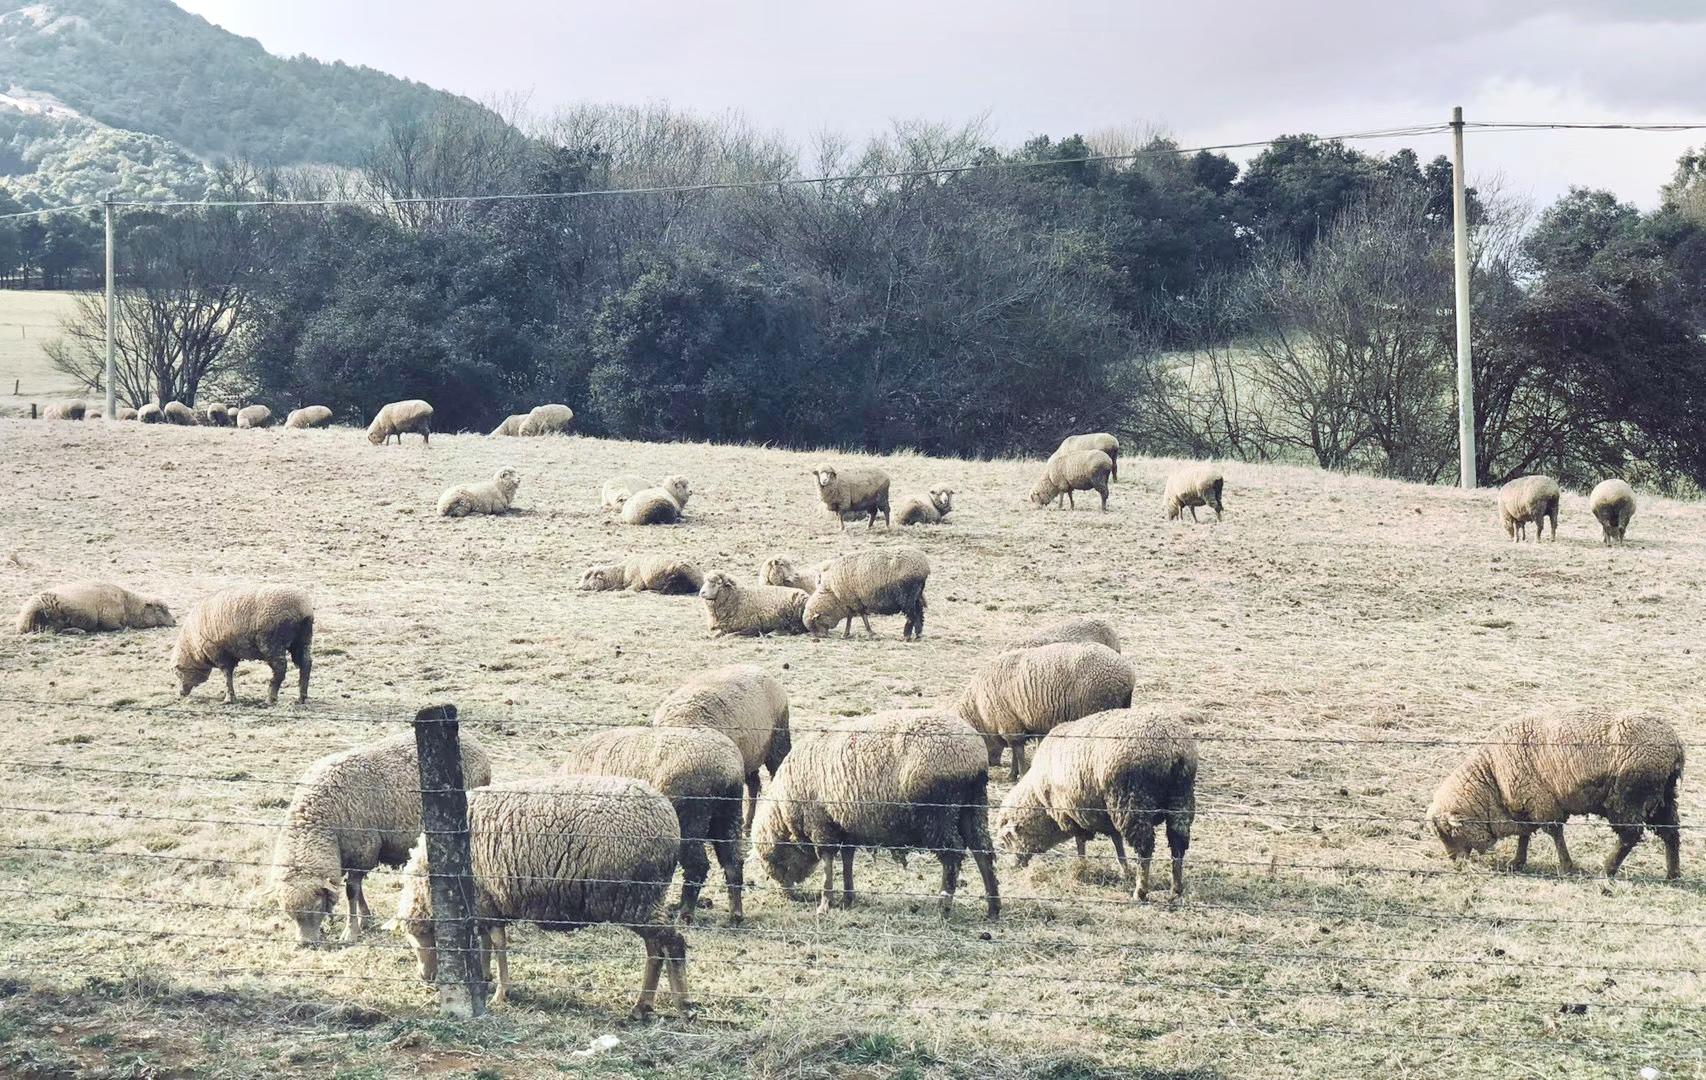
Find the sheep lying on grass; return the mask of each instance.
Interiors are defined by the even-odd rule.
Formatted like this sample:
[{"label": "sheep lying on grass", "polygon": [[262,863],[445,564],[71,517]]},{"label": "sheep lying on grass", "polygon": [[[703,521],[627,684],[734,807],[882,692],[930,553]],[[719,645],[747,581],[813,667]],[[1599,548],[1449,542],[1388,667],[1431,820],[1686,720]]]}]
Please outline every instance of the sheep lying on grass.
[{"label": "sheep lying on grass", "polygon": [[1075,839],[1081,873],[1087,840],[1099,835],[1110,836],[1125,880],[1134,881],[1124,848],[1128,843],[1138,855],[1140,870],[1135,879],[1134,899],[1148,897],[1156,825],[1164,826],[1172,862],[1172,892],[1183,894],[1183,864],[1194,820],[1197,744],[1189,726],[1202,720],[1197,713],[1170,714],[1124,709],[1096,713],[1055,727],[1041,742],[1029,771],[1007,794],[996,817],[996,840],[1003,850],[1017,853],[1020,867],[1069,838]]},{"label": "sheep lying on grass", "polygon": [[931,567],[923,550],[911,547],[897,547],[852,553],[829,560],[819,575],[817,586],[801,612],[805,626],[814,636],[823,634],[845,619],[844,637],[850,637],[853,616],[860,617],[868,634],[873,634],[868,615],[905,614],[903,640],[916,640],[922,637],[926,604],[924,592]]},{"label": "sheep lying on grass", "polygon": [[1626,540],[1626,530],[1636,511],[1636,499],[1632,488],[1624,480],[1613,478],[1602,481],[1592,491],[1589,498],[1589,510],[1602,526],[1603,542],[1608,545],[1614,539],[1620,542]]},{"label": "sheep lying on grass", "polygon": [[612,591],[625,589],[636,592],[645,591],[679,595],[698,594],[703,585],[705,576],[691,563],[661,555],[630,556],[621,562],[591,567],[581,576],[579,588],[584,591]]},{"label": "sheep lying on grass", "polygon": [[174,626],[175,622],[166,605],[162,602],[140,596],[116,585],[99,581],[63,585],[36,595],[23,604],[17,623],[17,632],[22,634],[46,631],[102,632],[124,629],[143,629]]},{"label": "sheep lying on grass", "polygon": [[1081,451],[1100,451],[1106,453],[1112,462],[1111,481],[1118,482],[1118,463],[1120,455],[1121,445],[1117,437],[1109,433],[1102,432],[1067,436],[1061,443],[1055,452],[1056,456],[1063,453]]},{"label": "sheep lying on grass", "polygon": [[329,426],[333,419],[332,409],[323,405],[312,405],[292,410],[287,416],[283,427],[289,429],[323,428]]},{"label": "sheep lying on grass", "polygon": [[519,475],[513,468],[506,467],[498,470],[491,480],[472,484],[458,485],[446,490],[441,496],[436,506],[441,516],[462,517],[474,514],[496,515],[506,513],[510,510],[520,482]]},{"label": "sheep lying on grass", "polygon": [[912,496],[903,501],[895,516],[901,526],[927,524],[938,524],[951,512],[954,490],[944,485],[939,484],[921,496]]},{"label": "sheep lying on grass", "polygon": [[1536,530],[1535,542],[1539,543],[1543,538],[1545,521],[1549,518],[1551,523],[1551,538],[1555,543],[1561,496],[1559,485],[1552,478],[1542,475],[1531,475],[1512,480],[1500,490],[1498,501],[1501,523],[1508,536],[1516,543],[1526,539],[1526,525],[1532,522]]},{"label": "sheep lying on grass", "polygon": [[1100,450],[1058,452],[1048,460],[1041,475],[1032,488],[1029,498],[1034,505],[1041,507],[1057,501],[1060,506],[1070,505],[1075,508],[1073,492],[1077,490],[1093,490],[1100,494],[1102,511],[1107,510],[1109,480],[1113,469],[1112,459]]},{"label": "sheep lying on grass", "polygon": [[557,434],[567,434],[571,427],[574,416],[573,410],[562,404],[547,404],[536,407],[529,412],[520,426],[517,434],[524,437],[536,437]]},{"label": "sheep lying on grass", "polygon": [[964,852],[969,850],[983,878],[988,919],[999,915],[999,894],[987,821],[987,780],[983,749],[975,732],[950,714],[926,711],[897,711],[855,719],[803,738],[792,750],[760,805],[752,830],[753,845],[770,875],[792,893],[821,859],[825,873],[819,913],[833,907],[836,854],[841,858],[843,908],[854,905],[852,866],[856,847],[877,847],[897,851],[924,850],[935,854],[942,866],[940,905],[944,917],[950,912]]},{"label": "sheep lying on grass", "polygon": [[521,427],[527,419],[527,414],[515,414],[509,416],[496,428],[491,432],[489,437],[498,437],[502,436],[513,437],[521,435]]},{"label": "sheep lying on grass", "polygon": [[816,589],[819,576],[827,561],[810,568],[797,567],[790,558],[783,556],[775,556],[766,560],[761,567],[759,577],[761,583],[801,590],[810,593]]},{"label": "sheep lying on grass", "polygon": [[704,728],[719,731],[735,743],[742,757],[748,795],[745,822],[750,827],[760,784],[760,769],[767,769],[772,779],[791,748],[789,701],[783,684],[754,664],[735,664],[697,672],[663,699],[654,711],[652,724],[659,728]]},{"label": "sheep lying on grass", "polygon": [[1162,499],[1166,520],[1181,520],[1183,510],[1189,509],[1193,523],[1197,522],[1196,509],[1200,505],[1215,510],[1217,522],[1222,519],[1224,478],[1220,468],[1207,464],[1194,464],[1177,469],[1166,478]]},{"label": "sheep lying on grass", "polygon": [[46,405],[41,412],[41,418],[45,420],[59,420],[80,421],[84,419],[88,410],[85,402],[63,402]]},{"label": "sheep lying on grass", "polygon": [[1489,743],[1474,750],[1440,785],[1427,812],[1427,822],[1455,861],[1492,847],[1502,837],[1519,838],[1512,870],[1526,866],[1530,836],[1537,830],[1547,832],[1556,846],[1560,873],[1574,872],[1562,831],[1569,817],[1586,814],[1605,816],[1620,842],[1604,866],[1605,875],[1613,877],[1647,828],[1665,845],[1667,879],[1680,875],[1678,790],[1684,765],[1684,749],[1672,724],[1658,717],[1632,712],[1620,714],[1580,714],[1557,718],[1520,720],[1491,734]]},{"label": "sheep lying on grass", "polygon": [[643,525],[678,523],[691,492],[688,480],[679,474],[666,477],[660,486],[634,491],[621,505],[620,514],[622,522]]},{"label": "sheep lying on grass", "polygon": [[272,412],[268,406],[256,404],[243,407],[237,411],[235,426],[240,429],[257,429],[269,427],[273,421]]},{"label": "sheep lying on grass", "polygon": [[886,528],[890,528],[890,478],[883,470],[870,466],[835,467],[823,464],[812,471],[818,485],[819,497],[825,507],[836,515],[839,527],[844,531],[846,520],[869,514],[868,530],[872,528],[878,514],[882,513]]},{"label": "sheep lying on grass", "polygon": [[434,408],[422,399],[411,399],[387,404],[380,409],[367,429],[367,440],[374,445],[386,444],[393,435],[401,446],[403,433],[420,433],[425,444],[429,446]]},{"label": "sheep lying on grass", "polygon": [[708,629],[716,637],[728,635],[801,634],[806,632],[805,616],[808,594],[796,589],[765,585],[742,585],[725,573],[714,572],[706,576],[699,593],[706,607]]},{"label": "sheep lying on grass", "polygon": [[1107,620],[1093,616],[1072,616],[1043,626],[1030,634],[1008,644],[1005,649],[1013,650],[1057,643],[1099,643],[1117,652],[1121,652],[1121,643],[1117,632]]},{"label": "sheep lying on grass", "polygon": [[1059,725],[1100,711],[1130,707],[1136,677],[1131,663],[1118,653],[1098,643],[1054,643],[1001,653],[976,672],[956,704],[957,715],[985,738],[989,765],[998,764],[1003,744],[1011,749],[1010,777],[1016,782],[1025,770],[1025,741],[1044,736]]},{"label": "sheep lying on grass", "polygon": [[621,474],[604,482],[601,489],[601,504],[603,509],[608,512],[620,511],[624,503],[636,493],[657,486],[652,479],[634,474]]},{"label": "sheep lying on grass", "polygon": [[274,705],[287,672],[286,656],[297,665],[299,681],[298,703],[306,702],[310,676],[314,615],[311,599],[300,589],[279,586],[235,587],[220,590],[203,599],[190,613],[181,628],[173,653],[173,663],[180,680],[180,696],[185,696],[206,680],[214,667],[224,671],[226,685],[225,704],[235,704],[234,669],[241,660],[258,660],[268,663],[273,673],[267,702]]}]

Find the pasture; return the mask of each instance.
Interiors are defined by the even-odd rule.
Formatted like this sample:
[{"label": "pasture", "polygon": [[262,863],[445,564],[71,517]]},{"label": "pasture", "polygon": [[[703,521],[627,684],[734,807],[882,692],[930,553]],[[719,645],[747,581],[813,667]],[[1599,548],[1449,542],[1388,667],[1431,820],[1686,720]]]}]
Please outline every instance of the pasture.
[{"label": "pasture", "polygon": [[[1551,844],[1538,838],[1527,872],[1508,873],[1512,841],[1468,866],[1453,866],[1420,823],[1434,786],[1474,741],[1515,716],[1575,708],[1670,706],[1686,743],[1706,742],[1698,698],[1706,576],[1706,508],[1644,495],[1626,547],[1604,548],[1580,492],[1566,496],[1557,544],[1512,546],[1497,525],[1493,496],[1280,467],[1228,466],[1225,521],[1166,523],[1158,502],[1168,462],[1126,458],[1108,512],[1035,510],[1024,500],[1039,464],[882,457],[898,499],[944,480],[959,493],[949,523],[930,529],[840,532],[816,502],[809,465],[842,455],[719,446],[453,436],[373,448],[358,430],[256,431],[0,419],[0,456],[11,478],[0,504],[0,610],[62,580],[98,576],[165,599],[180,617],[197,597],[231,582],[281,582],[309,588],[319,608],[311,702],[264,708],[264,666],[239,669],[237,707],[218,704],[218,677],[181,703],[168,657],[175,630],[0,638],[0,727],[6,734],[0,873],[8,925],[0,957],[0,1072],[133,1069],[124,1075],[537,1075],[562,1070],[676,1076],[1572,1076],[1690,1075],[1706,1042],[1706,843],[1685,832],[1681,883],[1664,883],[1659,845],[1644,841],[1617,880],[1555,876]],[[257,895],[291,782],[313,758],[374,736],[431,701],[454,700],[506,779],[552,770],[562,738],[595,725],[644,721],[687,671],[738,660],[763,665],[788,686],[796,734],[875,709],[949,702],[983,658],[1041,622],[1076,612],[1111,616],[1138,671],[1138,699],[1204,709],[1196,822],[1183,899],[1131,903],[1100,840],[1096,872],[1075,881],[1066,857],[1000,863],[1003,915],[986,925],[972,874],[947,922],[936,915],[936,861],[858,857],[859,906],[825,915],[781,895],[750,857],[746,925],[728,928],[720,874],[706,884],[714,904],[687,933],[697,1019],[664,1007],[649,1025],[623,1021],[642,967],[639,939],[620,929],[516,936],[511,1005],[471,1024],[440,1021],[401,938],[375,931],[356,946],[299,951],[283,917]],[[668,552],[751,581],[768,554],[807,560],[904,539],[932,559],[924,640],[904,645],[898,618],[875,619],[878,637],[709,639],[698,598],[575,591],[583,568],[631,553]],[[628,528],[599,512],[599,483],[618,471],[687,474],[695,491],[680,527]],[[517,514],[452,521],[433,515],[439,491],[507,465],[522,473]],[[1577,861],[1596,868],[1614,842],[1600,822],[1568,830]],[[1683,782],[1683,824],[1706,822],[1706,781],[1697,762]],[[375,912],[394,910],[396,874],[368,878]],[[622,1045],[583,1062],[568,1055],[607,1031]],[[992,774],[992,803],[1009,788],[1003,768]]]},{"label": "pasture", "polygon": [[76,382],[54,368],[42,350],[44,344],[59,334],[59,320],[74,311],[75,295],[68,292],[25,290],[0,291],[0,415],[29,415],[29,405],[33,400],[38,404],[77,394],[79,388]]}]

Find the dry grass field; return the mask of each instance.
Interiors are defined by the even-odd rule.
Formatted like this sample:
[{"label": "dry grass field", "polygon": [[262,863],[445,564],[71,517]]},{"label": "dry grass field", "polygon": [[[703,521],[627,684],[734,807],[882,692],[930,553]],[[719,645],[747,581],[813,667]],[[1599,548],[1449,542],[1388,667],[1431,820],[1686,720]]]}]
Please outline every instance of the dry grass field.
[{"label": "dry grass field", "polygon": [[75,303],[74,293],[28,290],[0,290],[0,416],[29,415],[29,403],[41,404],[79,394],[76,382],[52,367],[42,350],[43,344],[57,335],[60,317],[71,314]]},{"label": "dry grass field", "polygon": [[[1643,842],[1618,880],[1558,876],[1543,837],[1527,872],[1507,871],[1512,845],[1456,868],[1420,827],[1434,785],[1472,742],[1513,717],[1586,707],[1669,706],[1698,760],[1706,729],[1698,704],[1706,573],[1706,507],[1645,496],[1626,547],[1606,549],[1580,495],[1567,496],[1557,544],[1511,546],[1495,523],[1492,496],[1286,468],[1229,466],[1224,522],[1165,523],[1157,505],[1166,462],[1128,459],[1108,513],[1037,511],[1024,502],[1037,463],[884,458],[898,496],[944,479],[959,492],[951,522],[929,530],[836,532],[805,471],[821,455],[716,446],[448,436],[377,449],[353,429],[240,431],[0,419],[0,610],[67,578],[104,577],[165,598],[180,615],[201,595],[231,582],[293,582],[313,591],[319,612],[311,702],[266,709],[264,667],[239,669],[239,706],[220,706],[216,678],[182,703],[167,657],[175,630],[0,638],[0,849],[0,1074],[52,1076],[528,1076],[570,1072],[679,1076],[1632,1077],[1649,1064],[1669,1076],[1700,1075],[1706,1036],[1706,844],[1685,833],[1682,883],[1665,883],[1658,844]],[[935,860],[859,857],[860,906],[821,917],[772,889],[754,859],[745,927],[729,929],[719,874],[706,889],[716,904],[688,934],[698,1016],[626,1022],[642,948],[625,930],[517,936],[512,1004],[470,1024],[438,1020],[401,939],[375,932],[357,946],[304,951],[257,892],[291,782],[311,759],[371,737],[430,701],[455,700],[508,778],[552,769],[563,738],[592,725],[641,721],[686,671],[732,661],[760,663],[788,685],[796,732],[877,709],[946,701],[1001,643],[1044,620],[1081,611],[1111,615],[1139,672],[1138,698],[1205,709],[1199,807],[1183,900],[1131,903],[1099,842],[1100,869],[1078,882],[1063,857],[1001,867],[1003,917],[986,925],[972,885],[945,922],[935,914]],[[926,548],[933,564],[924,641],[903,644],[899,618],[877,619],[877,638],[709,639],[697,598],[576,592],[582,568],[629,552],[670,551],[750,580],[769,553],[806,558],[903,540]],[[598,485],[614,472],[687,473],[696,490],[681,527],[625,528],[599,513]],[[515,515],[450,522],[432,513],[439,491],[509,464],[524,476]],[[1598,821],[1569,829],[1577,860],[1596,867],[1614,838]],[[1706,777],[1684,777],[1684,824],[1706,822]],[[367,889],[376,912],[393,908],[396,875],[375,874]],[[571,1053],[607,1031],[622,1045],[589,1059]]]}]

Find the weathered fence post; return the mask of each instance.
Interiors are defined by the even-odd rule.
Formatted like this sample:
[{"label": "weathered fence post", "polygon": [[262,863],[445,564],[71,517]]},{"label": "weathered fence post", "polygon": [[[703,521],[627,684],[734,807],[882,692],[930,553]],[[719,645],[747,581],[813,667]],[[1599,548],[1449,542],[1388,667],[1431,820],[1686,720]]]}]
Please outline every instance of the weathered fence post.
[{"label": "weathered fence post", "polygon": [[442,1014],[467,1020],[485,1012],[485,983],[479,962],[466,793],[455,705],[445,704],[421,709],[414,719],[423,812],[423,826],[431,875],[429,882],[437,956],[436,980]]},{"label": "weathered fence post", "polygon": [[33,420],[38,418],[37,413],[37,405],[33,401],[30,405],[30,418]]}]

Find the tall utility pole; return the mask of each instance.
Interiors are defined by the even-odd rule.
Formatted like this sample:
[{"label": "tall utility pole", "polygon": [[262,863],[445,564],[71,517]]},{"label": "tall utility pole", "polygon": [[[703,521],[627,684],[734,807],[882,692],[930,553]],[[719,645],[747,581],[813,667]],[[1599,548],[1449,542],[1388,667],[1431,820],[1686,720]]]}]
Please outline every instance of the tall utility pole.
[{"label": "tall utility pole", "polygon": [[1471,363],[1470,280],[1466,186],[1464,163],[1464,132],[1463,111],[1461,106],[1454,108],[1451,124],[1453,135],[1453,213],[1455,260],[1455,294],[1457,345],[1457,379],[1459,414],[1460,460],[1460,487],[1473,490],[1477,477],[1472,367]]},{"label": "tall utility pole", "polygon": [[105,220],[105,350],[106,416],[109,421],[116,420],[116,386],[115,339],[116,329],[114,257],[114,203],[113,192],[109,191],[104,200]]}]

